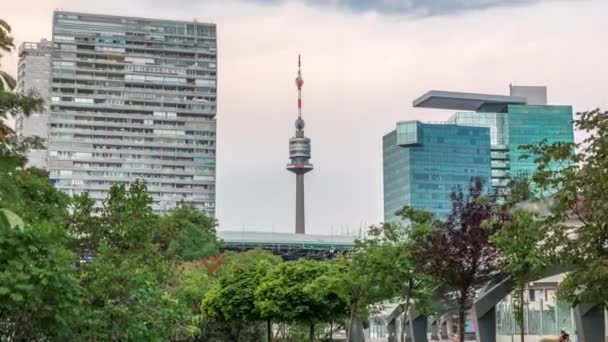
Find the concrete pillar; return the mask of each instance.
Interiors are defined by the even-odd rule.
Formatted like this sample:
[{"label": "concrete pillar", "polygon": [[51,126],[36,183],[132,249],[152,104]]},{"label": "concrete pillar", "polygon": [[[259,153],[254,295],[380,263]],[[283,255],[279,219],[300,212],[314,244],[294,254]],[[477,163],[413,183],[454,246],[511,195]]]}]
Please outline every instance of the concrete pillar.
[{"label": "concrete pillar", "polygon": [[398,341],[397,330],[397,320],[398,319],[394,318],[389,321],[387,327],[388,335],[388,342],[396,342]]},{"label": "concrete pillar", "polygon": [[496,308],[492,306],[492,308],[486,311],[483,315],[479,316],[475,315],[476,317],[475,322],[476,336],[478,342],[496,342]]},{"label": "concrete pillar", "polygon": [[441,318],[437,316],[433,316],[429,323],[430,325],[431,323],[430,330],[431,335],[430,340],[433,341],[437,341],[441,340],[440,335],[440,330]]},{"label": "concrete pillar", "polygon": [[305,220],[304,197],[304,174],[298,173],[296,176],[296,234],[305,234]]},{"label": "concrete pillar", "polygon": [[455,333],[455,328],[452,314],[450,313],[449,312],[446,316],[446,322],[447,334],[448,338],[451,334]]},{"label": "concrete pillar", "polygon": [[416,342],[428,342],[428,336],[427,334],[428,330],[428,316],[419,314],[412,310],[408,315],[408,326],[409,328],[408,335],[411,339],[411,341]]},{"label": "concrete pillar", "polygon": [[364,342],[365,340],[364,330],[362,322],[358,319],[355,318],[353,322],[353,328],[349,335],[348,342]]},{"label": "concrete pillar", "polygon": [[579,304],[574,308],[575,324],[578,335],[579,342],[605,342],[605,331],[606,329],[605,324],[604,311],[600,306],[592,304]]},{"label": "concrete pillar", "polygon": [[439,321],[439,325],[440,339],[444,340],[449,338],[449,333],[451,333],[450,328],[451,330],[451,314],[449,313],[442,316]]}]

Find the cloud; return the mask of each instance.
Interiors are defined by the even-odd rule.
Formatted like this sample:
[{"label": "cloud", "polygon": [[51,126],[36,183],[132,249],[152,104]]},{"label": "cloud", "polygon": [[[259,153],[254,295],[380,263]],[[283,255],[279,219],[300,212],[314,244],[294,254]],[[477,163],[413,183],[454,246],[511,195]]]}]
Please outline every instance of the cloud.
[{"label": "cloud", "polygon": [[481,10],[497,7],[520,6],[552,1],[556,0],[290,0],[255,0],[259,3],[273,5],[289,2],[302,2],[309,6],[318,7],[332,7],[340,9],[344,9],[355,12],[376,12],[380,14],[391,15],[404,15],[423,16],[446,15],[461,13],[466,11]]}]

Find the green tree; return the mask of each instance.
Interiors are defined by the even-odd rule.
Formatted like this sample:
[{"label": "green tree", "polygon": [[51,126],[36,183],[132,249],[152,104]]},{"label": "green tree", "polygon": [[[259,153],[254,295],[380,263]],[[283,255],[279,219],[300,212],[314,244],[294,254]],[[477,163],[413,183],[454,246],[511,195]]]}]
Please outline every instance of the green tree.
[{"label": "green tree", "polygon": [[88,196],[80,196],[75,199],[69,226],[74,235],[79,238],[77,250],[92,261],[81,263],[81,280],[87,311],[87,324],[79,338],[85,340],[130,341],[162,341],[196,335],[197,328],[192,324],[192,312],[188,302],[184,300],[180,301],[176,292],[180,275],[159,250],[153,239],[157,226],[158,216],[153,213],[151,207],[151,199],[143,182],[136,181],[127,188],[123,185],[114,185],[110,190],[103,207],[99,213],[94,212],[92,202]]},{"label": "green tree", "polygon": [[68,208],[70,201],[70,197],[53,186],[49,179],[49,175],[47,171],[36,168],[28,168],[15,174],[14,183],[18,188],[20,195],[20,203],[22,207],[21,215],[29,222],[37,222],[44,221],[62,225],[66,223],[69,217]]},{"label": "green tree", "polygon": [[[11,28],[9,24],[4,20],[0,19],[0,51],[10,52],[14,47],[13,38],[11,35]],[[9,90],[14,88],[16,84],[15,79],[4,71],[0,71],[0,91],[7,89]],[[1,53],[0,57],[2,57]]]},{"label": "green tree", "polygon": [[201,304],[202,300],[208,292],[217,281],[209,272],[205,265],[199,261],[200,262],[184,262],[179,265],[179,279],[176,285],[175,295],[190,308],[194,315],[200,315]]},{"label": "green tree", "polygon": [[384,223],[380,229],[371,231],[371,235],[381,239],[381,248],[384,252],[382,257],[392,261],[392,267],[382,270],[387,274],[386,281],[392,288],[392,292],[402,301],[401,308],[403,315],[401,330],[401,341],[405,342],[405,335],[407,318],[411,308],[422,314],[430,311],[433,292],[437,284],[434,278],[423,272],[422,264],[416,258],[415,250],[418,243],[428,240],[433,229],[438,223],[431,213],[406,206],[396,213],[408,224],[392,223]]},{"label": "green tree", "polygon": [[519,325],[521,341],[524,342],[524,295],[527,283],[532,280],[537,276],[541,276],[548,266],[550,261],[548,250],[545,244],[545,232],[540,221],[537,221],[532,213],[522,210],[516,210],[511,219],[503,224],[502,228],[493,235],[491,239],[497,247],[500,254],[500,269],[512,277],[515,284],[515,289],[513,295],[514,316]]},{"label": "green tree", "polygon": [[516,178],[509,181],[507,188],[508,188],[508,195],[506,203],[509,206],[513,206],[518,203],[524,201],[528,201],[537,199],[537,195],[535,193],[532,182],[529,178]]},{"label": "green tree", "polygon": [[[328,272],[327,265],[321,262],[306,260],[299,260],[292,262],[287,262],[278,265],[265,275],[255,293],[256,305],[263,317],[279,322],[290,323],[295,322],[309,325],[309,337],[312,342],[315,337],[315,324],[321,322],[326,323],[332,318],[327,315],[327,302],[340,300],[339,294],[331,291],[325,291],[321,297],[314,291],[318,288],[313,285],[315,280]],[[343,301],[344,313],[346,313],[346,303]]]},{"label": "green tree", "polygon": [[190,204],[183,204],[161,218],[158,232],[154,240],[160,245],[162,250],[166,250],[167,254],[173,258],[184,261],[200,260],[214,254],[218,253],[220,244],[216,234],[217,221],[213,218],[209,216],[203,211]]},{"label": "green tree", "polygon": [[127,254],[116,248],[102,244],[92,261],[85,266],[81,279],[84,284],[88,314],[87,318],[88,324],[80,338],[90,340],[119,341],[166,341],[178,336],[188,335],[197,329],[189,324],[191,318],[189,308],[168,291],[166,281],[174,276],[165,261],[157,254],[148,253],[144,254],[137,253]]},{"label": "green tree", "polygon": [[158,217],[153,211],[151,206],[152,202],[152,197],[148,194],[146,183],[140,180],[136,180],[128,188],[122,184],[118,184],[111,187],[103,206],[101,213],[101,236],[104,242],[111,246],[123,251],[131,251],[149,247],[153,237],[157,230]]},{"label": "green tree", "polygon": [[[530,152],[530,157],[534,157],[538,167],[533,177],[534,183],[540,188],[554,192],[549,216],[545,221],[545,226],[558,253],[560,264],[570,265],[574,268],[560,285],[560,295],[572,303],[596,303],[604,306],[608,306],[608,239],[608,112],[597,109],[576,114],[575,127],[580,131],[584,132],[587,137],[582,143],[576,144],[561,143],[549,144],[545,141],[533,146],[521,146]],[[580,227],[573,227],[563,222],[576,217],[580,222]]]},{"label": "green tree", "polygon": [[254,250],[243,253],[230,255],[226,258],[224,266],[217,272],[217,282],[205,295],[201,307],[204,317],[209,325],[216,325],[223,328],[223,338],[238,341],[243,338],[247,340],[259,333],[260,323],[267,319],[267,335],[271,340],[271,318],[263,317],[256,303],[255,293],[263,279],[272,268],[281,262],[280,258],[262,250]]},{"label": "green tree", "polygon": [[29,224],[24,227],[9,226],[0,221],[0,340],[19,341],[50,340],[71,340],[80,321],[81,292],[79,288],[74,265],[74,256],[65,246],[65,231],[60,227],[46,223]]}]

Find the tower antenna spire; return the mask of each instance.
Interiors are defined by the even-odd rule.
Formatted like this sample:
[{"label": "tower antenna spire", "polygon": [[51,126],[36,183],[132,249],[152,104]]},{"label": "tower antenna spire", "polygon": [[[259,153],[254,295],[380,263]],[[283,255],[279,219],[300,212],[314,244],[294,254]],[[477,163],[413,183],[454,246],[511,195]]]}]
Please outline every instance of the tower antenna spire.
[{"label": "tower antenna spire", "polygon": [[302,112],[302,104],[301,91],[303,84],[303,79],[301,73],[301,55],[298,55],[298,70],[296,80],[296,84],[298,91],[298,118],[301,118]]}]

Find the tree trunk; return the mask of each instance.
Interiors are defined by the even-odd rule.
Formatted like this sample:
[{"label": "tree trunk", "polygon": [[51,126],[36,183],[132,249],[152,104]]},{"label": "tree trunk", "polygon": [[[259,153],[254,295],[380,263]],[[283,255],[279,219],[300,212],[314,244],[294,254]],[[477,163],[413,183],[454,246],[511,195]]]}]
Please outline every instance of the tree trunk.
[{"label": "tree trunk", "polygon": [[311,342],[314,342],[315,333],[314,328],[315,327],[314,323],[311,323],[310,326],[309,337]]},{"label": "tree trunk", "polygon": [[407,321],[409,318],[408,312],[409,310],[410,303],[409,297],[408,297],[403,305],[403,318],[401,324],[400,338],[401,342],[405,342],[405,334],[407,327]]},{"label": "tree trunk", "polygon": [[[525,329],[524,324],[524,293],[525,285],[520,288],[519,295],[519,304],[521,307],[521,315],[519,324],[520,326],[520,338],[521,342],[524,342]],[[542,314],[542,307],[541,309],[541,316]]]},{"label": "tree trunk", "polygon": [[462,304],[461,304],[459,308],[459,313],[458,332],[459,342],[464,342],[464,337],[465,339],[464,332],[465,334],[466,316],[466,305]]},{"label": "tree trunk", "polygon": [[353,298],[354,298],[350,308],[350,319],[348,323],[348,326],[346,330],[347,337],[347,341],[351,342],[351,337],[352,331],[354,324],[354,320],[355,316],[356,308],[358,304],[358,300],[359,296],[357,291],[354,295],[353,293]]},{"label": "tree trunk", "polygon": [[333,323],[335,322],[331,321],[330,324],[329,339],[329,341],[333,341]]},{"label": "tree trunk", "polygon": [[272,342],[272,326],[271,321],[269,318],[266,323],[267,338],[267,342]]}]

